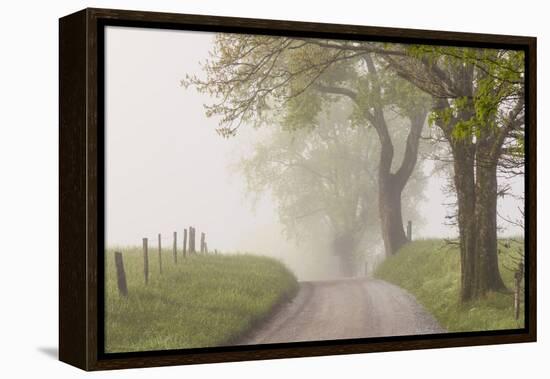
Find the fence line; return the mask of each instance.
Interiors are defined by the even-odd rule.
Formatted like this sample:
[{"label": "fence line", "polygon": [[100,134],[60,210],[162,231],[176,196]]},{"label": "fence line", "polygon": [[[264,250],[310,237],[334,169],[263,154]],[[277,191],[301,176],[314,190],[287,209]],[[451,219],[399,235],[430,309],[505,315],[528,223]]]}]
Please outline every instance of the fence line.
[{"label": "fence line", "polygon": [[[115,254],[115,260],[117,279],[117,284],[120,296],[128,297],[128,290],[122,252],[117,251]],[[189,256],[196,253],[196,228],[190,225],[183,233],[183,243],[182,250],[184,259]],[[148,238],[142,238],[143,250],[143,272],[145,285],[148,285],[149,281],[149,265],[148,242]],[[159,275],[162,275],[163,271],[162,252],[162,237],[161,233],[158,233],[158,249],[159,271]],[[201,232],[200,239],[200,253],[205,255],[209,253],[205,232]],[[177,232],[173,232],[173,248],[174,264],[177,264]],[[213,250],[213,254],[219,254],[219,250]]]}]

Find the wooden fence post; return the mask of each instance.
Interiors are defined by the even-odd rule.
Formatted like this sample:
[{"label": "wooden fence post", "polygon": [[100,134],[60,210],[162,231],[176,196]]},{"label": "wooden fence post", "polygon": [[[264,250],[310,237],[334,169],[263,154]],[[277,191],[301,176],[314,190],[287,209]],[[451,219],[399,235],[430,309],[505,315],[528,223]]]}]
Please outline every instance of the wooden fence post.
[{"label": "wooden fence post", "polygon": [[186,251],[189,256],[191,255],[192,251],[191,252],[192,236],[192,229],[193,228],[189,227],[186,229],[188,233],[187,232],[188,238],[187,245],[187,249]]},{"label": "wooden fence post", "polygon": [[143,238],[143,242],[144,262],[144,273],[145,283],[147,286],[148,282],[149,269],[148,262],[148,240],[147,238]]},{"label": "wooden fence post", "polygon": [[197,252],[196,245],[196,229],[197,228],[193,227],[193,253],[196,253]]},{"label": "wooden fence post", "polygon": [[189,255],[193,254],[192,253],[192,228],[190,225],[187,230],[188,230],[188,248],[187,250]]},{"label": "wooden fence post", "polygon": [[407,224],[407,238],[409,242],[412,242],[412,221],[409,220]]},{"label": "wooden fence post", "polygon": [[177,232],[173,232],[173,249],[174,261],[177,265]]},{"label": "wooden fence post", "polygon": [[519,263],[518,268],[514,276],[515,280],[514,302],[514,306],[515,318],[517,321],[519,318],[520,312],[521,290],[521,283],[523,276],[523,270],[524,268],[523,263]]},{"label": "wooden fence post", "polygon": [[187,243],[188,233],[187,229],[184,229],[183,240],[183,255],[184,259],[186,257],[187,249]]},{"label": "wooden fence post", "polygon": [[192,255],[193,254],[196,252],[195,249],[195,230],[191,225],[189,228],[189,251]]},{"label": "wooden fence post", "polygon": [[206,254],[208,254],[208,246],[206,241],[204,244],[204,249]]},{"label": "wooden fence post", "polygon": [[115,252],[115,261],[117,276],[117,284],[120,295],[127,297],[128,295],[128,291],[127,287],[126,278],[123,262],[122,253],[120,252]]},{"label": "wooden fence post", "polygon": [[205,233],[203,232],[201,232],[200,248],[200,252],[203,253],[205,253]]},{"label": "wooden fence post", "polygon": [[159,271],[161,275],[162,273],[162,252],[161,239],[161,235],[159,232],[158,237],[158,248],[159,266]]}]

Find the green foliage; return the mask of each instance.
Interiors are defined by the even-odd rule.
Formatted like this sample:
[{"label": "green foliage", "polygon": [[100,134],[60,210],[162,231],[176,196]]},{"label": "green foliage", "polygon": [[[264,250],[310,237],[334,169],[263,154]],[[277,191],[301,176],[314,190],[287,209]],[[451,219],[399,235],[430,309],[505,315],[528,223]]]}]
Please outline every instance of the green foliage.
[{"label": "green foliage", "polygon": [[401,78],[394,72],[390,70],[386,70],[383,75],[384,82],[383,89],[383,102],[384,106],[392,106],[394,111],[398,113],[403,117],[410,118],[414,118],[417,114],[426,112],[429,108],[431,104],[431,96],[420,90],[410,82]]},{"label": "green foliage", "polygon": [[[406,245],[395,255],[387,259],[380,265],[375,274],[379,278],[395,284],[412,293],[423,306],[434,315],[443,327],[452,332],[493,330],[522,328],[524,324],[523,314],[517,322],[514,317],[513,295],[509,293],[490,293],[485,298],[464,304],[459,302],[460,278],[460,260],[458,248],[454,246],[450,246],[440,240],[421,240]],[[508,269],[514,267],[513,260],[517,250],[524,248],[520,243],[506,240],[500,240],[499,245],[500,250],[499,261],[501,275],[508,288],[513,288],[514,279],[513,272]]]},{"label": "green foliage", "polygon": [[281,123],[287,131],[294,131],[303,128],[308,128],[310,129],[316,126],[318,122],[318,115],[321,111],[323,106],[322,100],[318,93],[314,91],[308,90],[300,96],[292,97],[287,101],[282,122]]},{"label": "green foliage", "polygon": [[[429,118],[432,125],[436,122],[443,127],[449,126],[453,116],[458,121],[453,125],[452,136],[456,139],[466,139],[479,138],[485,129],[495,129],[501,127],[507,119],[509,109],[513,103],[523,96],[524,84],[524,55],[523,51],[467,48],[460,47],[415,45],[407,48],[408,55],[425,63],[421,70],[428,71],[432,68],[439,70],[450,82],[444,83],[448,95],[449,108],[433,110]],[[471,79],[465,79],[472,83],[461,83],[459,77],[472,69]],[[431,78],[434,82],[438,82],[441,78]]]},{"label": "green foliage", "polygon": [[105,351],[110,352],[142,351],[217,346],[231,343],[270,313],[274,305],[292,297],[298,289],[296,278],[284,265],[271,258],[241,254],[235,255],[196,255],[183,259],[180,254],[178,264],[174,264],[171,249],[163,250],[163,273],[160,277],[158,263],[158,251],[149,249],[150,283],[145,287],[143,275],[143,254],[140,248],[115,249],[123,253],[129,293],[128,299],[120,297],[117,288],[113,248],[106,251],[105,320]]},{"label": "green foliage", "polygon": [[440,110],[432,110],[428,116],[428,124],[433,127],[436,123],[437,121],[439,124],[446,125],[444,126],[449,125],[455,113],[452,107],[448,107]]}]

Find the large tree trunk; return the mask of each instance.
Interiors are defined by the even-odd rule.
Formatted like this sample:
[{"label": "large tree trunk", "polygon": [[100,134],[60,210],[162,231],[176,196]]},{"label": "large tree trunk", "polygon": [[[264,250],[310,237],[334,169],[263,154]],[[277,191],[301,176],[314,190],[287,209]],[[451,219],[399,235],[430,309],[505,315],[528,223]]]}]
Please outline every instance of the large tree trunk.
[{"label": "large tree trunk", "polygon": [[427,110],[419,108],[412,113],[407,115],[410,121],[410,128],[406,143],[405,153],[400,166],[396,173],[391,172],[394,155],[394,148],[384,114],[384,108],[382,100],[383,92],[380,86],[377,70],[370,55],[365,55],[364,57],[369,73],[373,75],[374,99],[375,105],[372,112],[366,110],[365,114],[377,132],[381,147],[378,171],[379,191],[378,195],[381,230],[386,256],[393,255],[408,241],[404,230],[401,209],[401,195],[404,188],[416,166],[420,136],[427,114]]},{"label": "large tree trunk", "polygon": [[[454,183],[457,195],[458,215],[458,223],[460,238],[461,275],[461,289],[460,298],[464,302],[485,296],[489,291],[497,291],[505,289],[498,267],[497,224],[497,172],[498,154],[495,154],[493,137],[478,139],[477,145],[468,139],[456,140],[450,138],[453,151],[454,163]],[[486,132],[490,133],[488,128]]]},{"label": "large tree trunk", "polygon": [[460,260],[461,264],[461,292],[460,296],[462,301],[469,301],[474,295],[475,289],[476,267],[476,235],[477,231],[475,213],[476,196],[475,185],[474,158],[473,147],[468,141],[459,141],[453,143],[454,169],[454,183],[457,195],[457,202],[458,210],[457,219],[459,231]]},{"label": "large tree trunk", "polygon": [[391,168],[394,155],[394,149],[383,115],[379,114],[377,118],[377,131],[381,146],[380,158],[378,175],[379,189],[378,193],[379,205],[379,211],[381,223],[381,231],[383,239],[386,257],[395,254],[402,246],[408,242],[403,225],[402,208],[402,203],[401,198],[403,190],[413,172],[417,162],[419,144],[422,128],[424,124],[427,112],[420,112],[410,118],[410,129],[407,138],[405,152],[402,163],[396,173],[391,173]]},{"label": "large tree trunk", "polygon": [[488,147],[481,143],[478,147],[478,152],[476,158],[476,199],[475,214],[478,237],[476,246],[477,252],[478,265],[479,269],[476,276],[474,297],[480,297],[484,295],[489,291],[499,291],[505,289],[500,273],[498,265],[497,222],[497,199],[498,195],[497,178],[497,160],[491,153],[491,143]]},{"label": "large tree trunk", "polygon": [[379,178],[379,209],[381,224],[381,229],[385,250],[387,256],[391,255],[397,252],[402,246],[408,242],[403,226],[402,211],[401,196],[403,188],[397,182],[394,175],[387,173],[380,173]]}]

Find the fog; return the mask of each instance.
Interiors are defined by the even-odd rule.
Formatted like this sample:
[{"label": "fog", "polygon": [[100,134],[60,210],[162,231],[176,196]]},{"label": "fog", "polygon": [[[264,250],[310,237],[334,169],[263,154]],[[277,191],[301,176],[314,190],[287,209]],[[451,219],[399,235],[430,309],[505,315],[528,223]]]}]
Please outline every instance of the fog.
[{"label": "fog", "polygon": [[[212,100],[192,89],[180,87],[180,81],[188,73],[201,75],[200,62],[205,62],[212,47],[213,37],[211,33],[111,27],[106,30],[105,135],[106,152],[105,183],[106,215],[105,220],[106,246],[139,245],[143,237],[155,238],[161,232],[166,246],[170,246],[174,230],[180,239],[185,227],[195,226],[198,232],[206,232],[209,248],[227,252],[250,252],[273,256],[283,260],[303,279],[331,277],[337,274],[336,261],[325,245],[329,243],[329,236],[321,236],[298,245],[284,235],[275,201],[269,193],[263,195],[254,208],[244,179],[234,167],[242,157],[249,154],[254,143],[268,139],[271,131],[242,126],[235,137],[224,139],[217,135],[218,119],[206,117],[203,105]],[[457,229],[446,224],[447,204],[454,200],[442,191],[448,180],[447,176],[431,174],[433,163],[426,161],[421,169],[426,181],[424,195],[427,200],[417,204],[425,219],[421,225],[413,224],[413,238],[456,237]],[[517,208],[523,204],[511,197],[499,198],[499,213],[513,219],[521,218]],[[523,234],[519,228],[502,223],[502,236]],[[510,183],[515,194],[523,194],[523,180],[517,179]]]}]

